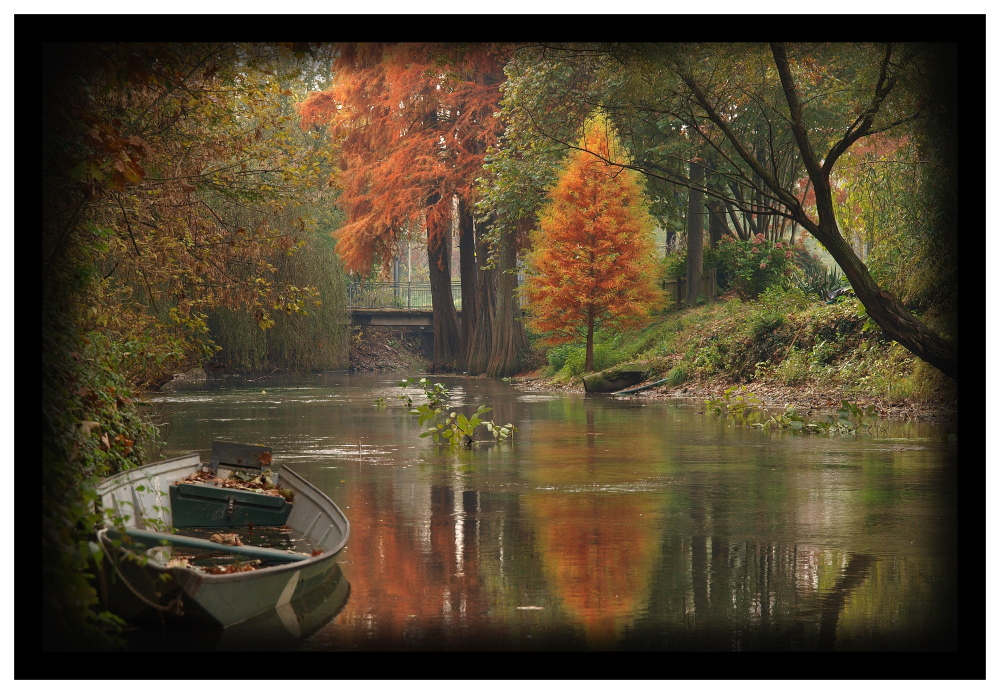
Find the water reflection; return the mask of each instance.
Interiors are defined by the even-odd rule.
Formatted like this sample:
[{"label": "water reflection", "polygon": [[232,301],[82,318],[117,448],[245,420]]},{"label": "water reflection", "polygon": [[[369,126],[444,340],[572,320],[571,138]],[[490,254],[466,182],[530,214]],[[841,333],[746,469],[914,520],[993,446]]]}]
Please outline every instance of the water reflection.
[{"label": "water reflection", "polygon": [[352,592],[341,612],[291,647],[307,650],[840,650],[951,649],[955,647],[955,444],[945,439],[955,431],[929,424],[896,425],[880,438],[821,438],[736,429],[704,416],[693,406],[531,392],[479,379],[441,379],[471,412],[479,403],[491,405],[496,419],[519,426],[514,445],[450,451],[417,436],[421,428],[402,406],[373,407],[377,397],[392,403],[400,376],[335,374],[302,381],[273,379],[268,384],[177,393],[188,409],[173,416],[172,450],[209,450],[213,437],[272,445],[277,460],[299,463],[303,474],[346,510],[353,532],[340,562]]}]

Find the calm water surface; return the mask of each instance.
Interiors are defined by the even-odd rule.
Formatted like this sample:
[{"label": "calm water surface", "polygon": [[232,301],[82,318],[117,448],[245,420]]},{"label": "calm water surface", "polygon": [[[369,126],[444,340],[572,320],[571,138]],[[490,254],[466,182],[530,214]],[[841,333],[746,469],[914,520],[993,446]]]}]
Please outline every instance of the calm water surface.
[{"label": "calm water surface", "polygon": [[210,382],[158,398],[170,422],[166,456],[196,451],[207,457],[213,439],[273,446],[275,463],[289,463],[342,507],[353,527],[340,558],[341,574],[319,595],[295,607],[298,621],[271,615],[214,644],[219,648],[240,648],[258,632],[277,637],[286,650],[880,650],[955,649],[957,640],[955,574],[956,512],[954,427],[900,422],[874,436],[822,437],[739,429],[701,414],[698,401],[672,403],[545,392],[492,380],[430,376],[453,390],[452,407],[471,413],[479,403],[494,407],[489,416],[519,427],[513,443],[453,451],[417,437],[422,428],[396,398],[402,373],[344,373],[261,379],[250,383]]}]

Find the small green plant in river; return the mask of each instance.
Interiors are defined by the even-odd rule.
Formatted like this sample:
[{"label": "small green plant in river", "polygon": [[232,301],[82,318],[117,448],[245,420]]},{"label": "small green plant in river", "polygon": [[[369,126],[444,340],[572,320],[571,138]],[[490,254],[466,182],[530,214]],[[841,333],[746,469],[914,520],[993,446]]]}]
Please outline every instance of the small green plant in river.
[{"label": "small green plant in river", "polygon": [[[467,417],[463,414],[455,412],[450,412],[444,421],[437,424],[432,428],[420,434],[420,437],[432,436],[436,443],[442,444],[471,446],[475,442],[475,430],[481,425],[485,425],[495,441],[502,441],[512,437],[516,429],[511,423],[500,427],[490,420],[483,420],[479,417],[492,409],[485,406],[480,406],[472,417]],[[410,412],[414,414],[420,414],[422,424],[428,416],[432,417],[442,411],[430,412],[426,410],[427,406],[421,406]]]},{"label": "small green plant in river", "polygon": [[797,409],[788,404],[781,414],[774,414],[762,404],[759,398],[744,388],[733,387],[725,390],[721,398],[710,398],[705,400],[705,413],[732,419],[735,424],[742,426],[752,426],[765,430],[776,429],[807,433],[843,434],[872,433],[873,429],[884,429],[877,424],[878,419],[873,405],[863,408],[844,399],[835,414],[828,416],[825,421],[807,419],[798,413]]},{"label": "small green plant in river", "polygon": [[[416,387],[422,389],[427,400],[427,405],[432,409],[437,409],[442,407],[450,397],[450,391],[441,384],[437,383],[432,384],[425,378],[416,379],[408,378],[399,383],[400,388]],[[399,400],[404,401],[407,407],[412,407],[413,398],[404,392],[397,397]],[[379,398],[375,404],[384,403],[384,399]]]},{"label": "small green plant in river", "polygon": [[[455,411],[448,412],[443,421],[437,423],[431,428],[420,434],[421,438],[432,436],[434,441],[439,444],[472,446],[476,442],[476,430],[483,425],[496,442],[512,439],[516,429],[513,424],[499,425],[491,420],[485,420],[480,417],[492,409],[482,404],[471,417]],[[423,390],[428,402],[411,409],[410,413],[418,416],[421,425],[433,420],[441,415],[445,415],[445,408],[451,392],[439,383],[430,383],[426,378],[416,379],[409,378],[400,382],[401,387],[418,387]],[[397,397],[412,408],[412,397],[405,393]]]}]

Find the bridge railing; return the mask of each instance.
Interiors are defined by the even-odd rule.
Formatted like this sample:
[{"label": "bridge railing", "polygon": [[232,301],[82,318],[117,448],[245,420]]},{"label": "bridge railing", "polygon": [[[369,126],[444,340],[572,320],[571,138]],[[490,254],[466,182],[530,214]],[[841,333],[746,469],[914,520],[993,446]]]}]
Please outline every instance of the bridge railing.
[{"label": "bridge railing", "polygon": [[[364,283],[348,283],[348,309],[387,309],[410,310],[430,310],[432,306],[430,282],[364,282]],[[461,309],[461,282],[452,282],[452,293],[457,311]]]}]

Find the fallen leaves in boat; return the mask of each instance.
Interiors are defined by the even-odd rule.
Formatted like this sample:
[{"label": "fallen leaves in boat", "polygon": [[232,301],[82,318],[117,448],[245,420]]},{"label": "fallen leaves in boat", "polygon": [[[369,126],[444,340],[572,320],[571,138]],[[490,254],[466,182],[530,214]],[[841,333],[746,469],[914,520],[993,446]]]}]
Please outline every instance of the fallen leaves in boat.
[{"label": "fallen leaves in boat", "polygon": [[[167,562],[167,568],[176,568],[193,569],[213,575],[221,575],[255,570],[260,567],[261,560],[257,559],[246,561],[237,560],[230,564],[208,565],[197,565],[192,563],[193,555],[182,554],[176,553]],[[213,542],[218,535],[217,534],[212,536]],[[236,545],[241,544],[237,538]]]},{"label": "fallen leaves in boat", "polygon": [[239,489],[272,496],[280,496],[291,504],[294,495],[292,491],[279,488],[270,482],[270,471],[259,474],[248,479],[242,479],[236,476],[225,478],[218,477],[209,468],[202,468],[182,480],[178,480],[176,484],[187,484],[212,483],[216,486]]},{"label": "fallen leaves in boat", "polygon": [[209,538],[211,541],[223,544],[235,546],[242,546],[242,542],[238,534],[234,533],[215,533]]},{"label": "fallen leaves in boat", "polygon": [[183,555],[173,555],[168,561],[166,566],[169,568],[194,568],[190,562],[192,558],[191,556]]},{"label": "fallen leaves in boat", "polygon": [[253,560],[250,562],[241,562],[237,561],[232,564],[202,567],[202,566],[195,567],[204,572],[215,575],[236,573],[256,570],[260,560]]}]

